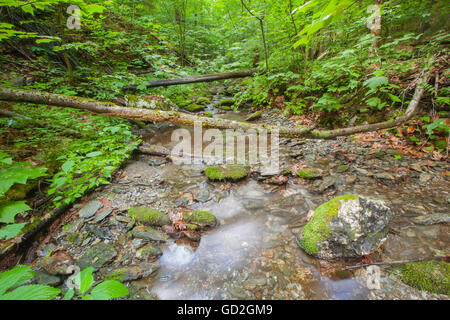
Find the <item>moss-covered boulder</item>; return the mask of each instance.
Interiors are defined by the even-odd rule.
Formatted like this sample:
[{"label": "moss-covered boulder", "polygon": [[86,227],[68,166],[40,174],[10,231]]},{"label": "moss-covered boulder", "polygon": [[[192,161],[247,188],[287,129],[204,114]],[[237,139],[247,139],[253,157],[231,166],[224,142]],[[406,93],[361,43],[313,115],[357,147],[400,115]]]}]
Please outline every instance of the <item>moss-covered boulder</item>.
[{"label": "moss-covered boulder", "polygon": [[321,169],[315,168],[305,168],[297,171],[297,175],[299,178],[306,179],[317,179],[322,177],[323,176],[323,172]]},{"label": "moss-covered boulder", "polygon": [[128,214],[137,222],[145,225],[152,226],[162,226],[168,224],[170,224],[170,220],[166,214],[159,211],[144,207],[133,207],[129,209]]},{"label": "moss-covered boulder", "polygon": [[249,173],[245,167],[237,165],[225,165],[221,166],[212,166],[205,169],[204,172],[208,179],[212,181],[238,181],[243,179],[247,177]]},{"label": "moss-covered boulder", "polygon": [[[197,210],[192,212],[183,214],[183,216],[184,220],[190,224],[190,225],[194,225],[198,226],[202,228],[207,227],[211,227],[216,226],[217,222],[217,220],[215,216],[211,213],[207,211],[206,211]],[[193,227],[191,226],[190,228],[192,231]]]},{"label": "moss-covered boulder", "polygon": [[205,106],[203,105],[196,104],[192,104],[186,107],[186,109],[187,111],[192,112],[198,112],[203,111],[205,110]]},{"label": "moss-covered boulder", "polygon": [[196,104],[203,105],[207,105],[211,103],[211,100],[209,98],[205,97],[201,97],[196,100]]},{"label": "moss-covered boulder", "polygon": [[312,218],[305,226],[299,238],[299,244],[307,253],[323,259],[332,259],[354,257],[366,255],[378,249],[387,236],[388,226],[394,215],[392,211],[384,201],[368,199],[357,195],[343,195],[335,198],[321,205],[316,209]]},{"label": "moss-covered boulder", "polygon": [[219,107],[222,106],[230,106],[234,105],[235,101],[235,99],[231,98],[226,98],[228,99],[223,99],[215,104],[215,106]]},{"label": "moss-covered boulder", "polygon": [[415,288],[433,293],[440,294],[450,295],[450,265],[443,261],[425,261],[423,262],[413,262],[404,264],[399,268],[400,270],[399,276],[403,282]]},{"label": "moss-covered boulder", "polygon": [[127,95],[125,98],[125,103],[127,107],[136,108],[140,108],[153,110],[174,111],[178,108],[169,100],[161,96],[154,96],[150,97],[142,96],[131,95]]}]

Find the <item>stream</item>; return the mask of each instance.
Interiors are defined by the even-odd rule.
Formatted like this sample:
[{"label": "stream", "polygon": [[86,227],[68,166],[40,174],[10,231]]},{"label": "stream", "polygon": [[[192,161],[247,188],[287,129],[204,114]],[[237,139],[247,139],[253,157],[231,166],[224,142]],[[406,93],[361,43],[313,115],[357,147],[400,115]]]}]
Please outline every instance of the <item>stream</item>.
[{"label": "stream", "polygon": [[[280,169],[289,168],[298,163],[304,163],[324,170],[329,174],[316,182],[305,182],[291,176],[285,185],[268,184],[270,177],[260,176],[262,168],[255,166],[250,177],[238,183],[211,183],[202,172],[207,163],[177,165],[160,157],[140,154],[124,166],[122,175],[110,185],[101,187],[90,196],[90,200],[103,199],[115,212],[99,222],[87,221],[77,218],[70,227],[60,232],[53,243],[39,249],[42,257],[51,248],[64,250],[77,260],[84,256],[86,251],[103,242],[116,253],[99,268],[99,275],[131,266],[139,269],[137,276],[130,275],[128,285],[133,299],[429,299],[446,297],[419,291],[403,284],[389,268],[378,268],[378,285],[371,285],[372,274],[368,268],[348,271],[342,269],[361,261],[353,260],[332,262],[320,261],[304,253],[297,244],[297,238],[307,221],[308,212],[334,196],[353,193],[386,200],[397,213],[387,240],[373,257],[377,262],[432,256],[436,254],[449,254],[449,224],[420,224],[414,219],[432,214],[449,215],[449,178],[441,173],[450,170],[447,162],[428,162],[404,156],[397,160],[390,149],[371,154],[371,145],[357,144],[351,137],[328,141],[308,140],[302,141],[280,138]],[[137,252],[148,243],[144,240],[133,238],[126,233],[130,228],[126,215],[127,208],[140,205],[171,213],[182,208],[207,210],[214,214],[220,224],[202,233],[200,239],[191,239],[185,236],[160,242],[161,256],[150,263],[139,258]],[[172,148],[171,135],[177,127],[169,125],[157,125],[155,133],[143,137],[149,144]],[[216,96],[206,108],[213,116],[242,121],[249,113],[217,110],[213,105],[221,98]],[[83,238],[71,243],[66,239],[70,232],[81,233]],[[272,118],[263,118],[264,122],[270,122]],[[417,170],[407,170],[412,164]],[[83,205],[77,205],[74,212]]]}]

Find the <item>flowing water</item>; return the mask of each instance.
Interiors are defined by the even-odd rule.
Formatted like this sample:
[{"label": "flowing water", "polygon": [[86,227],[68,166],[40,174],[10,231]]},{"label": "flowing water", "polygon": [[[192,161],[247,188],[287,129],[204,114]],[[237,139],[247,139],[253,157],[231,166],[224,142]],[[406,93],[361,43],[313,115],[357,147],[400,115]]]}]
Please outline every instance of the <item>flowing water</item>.
[{"label": "flowing water", "polygon": [[[212,184],[200,173],[206,164],[178,166],[170,162],[162,168],[155,169],[171,186],[169,193],[161,193],[159,197],[175,198],[182,194],[203,195],[205,199],[191,204],[189,208],[211,211],[221,223],[203,235],[199,243],[183,239],[163,244],[163,254],[159,261],[160,269],[150,277],[139,281],[139,285],[160,299],[356,299],[381,298],[412,297],[408,287],[404,287],[382,269],[381,289],[368,285],[369,276],[364,269],[353,272],[341,270],[346,265],[352,265],[356,261],[350,261],[331,263],[321,262],[306,255],[297,245],[297,237],[306,221],[308,212],[335,194],[354,193],[388,200],[399,214],[393,225],[391,234],[383,249],[376,257],[382,259],[412,258],[448,252],[449,236],[447,225],[417,226],[411,222],[411,218],[417,215],[417,211],[428,212],[448,212],[448,183],[431,187],[414,183],[397,185],[376,183],[363,175],[364,169],[347,175],[335,187],[336,191],[319,195],[310,191],[308,187],[292,181],[282,187],[259,182],[254,179],[247,179],[242,182],[230,184]],[[150,143],[171,148],[174,144],[169,139],[175,127],[165,126],[146,140]],[[306,160],[314,160],[316,165],[330,166],[330,162],[324,155],[329,155],[334,144],[325,145]],[[293,164],[297,161],[286,156],[290,149],[289,144],[281,149],[282,165]],[[220,117],[236,120],[241,120],[245,114],[227,112]],[[364,166],[357,162],[358,167]]]}]

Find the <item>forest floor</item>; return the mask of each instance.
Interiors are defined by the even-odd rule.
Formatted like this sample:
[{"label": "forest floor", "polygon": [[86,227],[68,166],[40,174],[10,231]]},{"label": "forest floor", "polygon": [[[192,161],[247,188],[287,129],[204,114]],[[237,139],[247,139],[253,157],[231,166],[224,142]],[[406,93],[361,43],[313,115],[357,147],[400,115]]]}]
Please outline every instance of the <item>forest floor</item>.
[{"label": "forest floor", "polygon": [[[449,234],[448,215],[450,199],[449,162],[445,154],[421,151],[386,131],[330,140],[301,140],[280,138],[280,171],[309,167],[322,169],[321,178],[311,181],[288,174],[266,173],[261,165],[252,166],[249,178],[237,183],[209,182],[202,171],[211,163],[201,162],[189,165],[176,165],[165,157],[136,154],[121,167],[109,185],[98,187],[52,224],[50,232],[41,236],[21,258],[22,263],[33,264],[41,282],[61,286],[64,278],[43,272],[63,261],[74,263],[81,267],[94,266],[97,279],[117,279],[126,283],[133,299],[425,299],[448,299],[448,297],[416,290],[399,281],[394,267],[380,268],[380,287],[369,285],[371,275],[365,267],[351,272],[342,268],[361,262],[404,260],[448,254]],[[361,259],[331,263],[311,258],[298,247],[297,239],[308,219],[308,213],[322,203],[338,195],[350,193],[387,200],[397,214],[387,240],[378,251]],[[181,213],[199,209],[212,212],[219,221],[217,227],[191,231],[174,228],[144,228],[135,225],[126,212],[133,206],[142,206],[168,213],[174,222]],[[143,136],[144,142],[172,149],[171,135],[176,126],[160,124],[149,127],[155,132]],[[259,121],[267,124],[292,125],[299,118],[290,119],[273,111],[267,111]],[[244,119],[249,114],[244,111],[236,113],[211,109],[216,116],[237,120]],[[51,259],[46,258],[51,251]]]}]

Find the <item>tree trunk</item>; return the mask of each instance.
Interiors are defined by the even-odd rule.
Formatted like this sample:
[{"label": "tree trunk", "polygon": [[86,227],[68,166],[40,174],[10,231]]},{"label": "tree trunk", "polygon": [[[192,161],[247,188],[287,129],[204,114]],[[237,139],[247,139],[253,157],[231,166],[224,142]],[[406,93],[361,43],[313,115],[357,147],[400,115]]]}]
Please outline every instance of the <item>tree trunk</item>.
[{"label": "tree trunk", "polygon": [[67,96],[42,92],[29,91],[4,88],[0,88],[0,100],[31,103],[74,108],[127,119],[154,122],[168,122],[179,125],[186,125],[191,126],[199,122],[204,128],[211,128],[245,130],[253,129],[258,132],[264,130],[278,130],[280,135],[288,137],[299,138],[328,139],[334,138],[338,136],[347,136],[357,133],[374,131],[394,127],[412,118],[418,109],[420,100],[425,90],[423,83],[427,83],[431,75],[431,71],[426,71],[417,80],[415,93],[407,109],[403,115],[391,121],[333,130],[317,130],[312,127],[289,127],[271,126],[264,124],[255,124],[222,119],[216,119],[178,112],[172,111],[164,111],[122,107],[109,102],[100,102],[95,100],[84,98]]},{"label": "tree trunk", "polygon": [[[160,87],[165,87],[175,85],[196,83],[205,82],[210,82],[220,80],[230,79],[235,78],[241,78],[253,76],[254,74],[259,72],[259,70],[250,70],[248,71],[243,71],[213,74],[204,75],[173,79],[160,80],[149,82],[146,85],[147,88]],[[128,90],[132,91],[137,89],[137,85],[123,87],[123,90]]]}]

